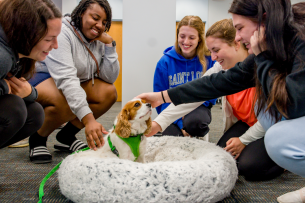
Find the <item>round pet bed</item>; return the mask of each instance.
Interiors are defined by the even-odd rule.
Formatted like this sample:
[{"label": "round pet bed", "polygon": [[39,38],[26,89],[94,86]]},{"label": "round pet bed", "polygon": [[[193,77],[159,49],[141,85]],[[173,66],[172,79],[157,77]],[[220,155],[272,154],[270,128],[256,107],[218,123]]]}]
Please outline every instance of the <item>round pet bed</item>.
[{"label": "round pet bed", "polygon": [[146,163],[145,164],[118,159],[108,159],[80,157],[76,159],[71,155],[66,158],[62,163],[58,172],[59,187],[63,195],[75,202],[137,202],[216,202],[221,200],[228,196],[233,188],[237,179],[238,172],[235,161],[231,155],[221,148],[212,143],[207,142],[193,138],[164,136],[165,137],[151,137],[147,139]]}]

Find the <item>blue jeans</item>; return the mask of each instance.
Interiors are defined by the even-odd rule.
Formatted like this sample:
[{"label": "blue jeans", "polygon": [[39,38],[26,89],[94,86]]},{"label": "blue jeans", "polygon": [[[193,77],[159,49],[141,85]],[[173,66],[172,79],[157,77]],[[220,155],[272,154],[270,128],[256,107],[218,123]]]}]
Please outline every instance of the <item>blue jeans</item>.
[{"label": "blue jeans", "polygon": [[305,116],[299,118],[288,120],[283,120],[275,124],[270,118],[269,116],[261,112],[258,119],[266,131],[265,138],[265,146],[268,154],[272,160],[280,166],[300,176],[305,177]]}]

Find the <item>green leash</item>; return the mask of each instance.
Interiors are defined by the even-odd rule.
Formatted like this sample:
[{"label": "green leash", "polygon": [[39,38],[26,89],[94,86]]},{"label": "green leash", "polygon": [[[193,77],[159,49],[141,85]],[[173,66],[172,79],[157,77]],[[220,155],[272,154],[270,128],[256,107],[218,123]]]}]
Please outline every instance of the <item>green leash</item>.
[{"label": "green leash", "polygon": [[[42,203],[42,199],[44,195],[43,188],[46,182],[58,169],[62,162],[62,161],[54,167],[44,178],[41,183],[39,189],[39,199],[38,203]],[[72,153],[73,154],[77,152],[89,150],[87,149],[91,149],[88,147],[83,149],[82,149]]]}]

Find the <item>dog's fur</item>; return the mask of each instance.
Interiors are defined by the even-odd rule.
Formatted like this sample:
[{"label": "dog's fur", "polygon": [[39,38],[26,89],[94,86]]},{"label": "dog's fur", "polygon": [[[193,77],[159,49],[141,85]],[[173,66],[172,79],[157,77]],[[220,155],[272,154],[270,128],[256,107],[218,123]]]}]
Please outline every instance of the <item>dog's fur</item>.
[{"label": "dog's fur", "polygon": [[128,138],[131,134],[135,135],[139,134],[143,134],[141,140],[139,151],[140,154],[136,161],[143,163],[145,162],[144,158],[146,147],[146,136],[151,130],[151,105],[144,100],[138,99],[133,99],[126,104],[121,111],[117,117],[114,122],[115,128],[116,129],[112,128],[109,132],[104,138],[105,142],[104,146],[96,151],[90,150],[85,151],[75,154],[75,156],[79,156],[109,158],[117,158],[117,156],[112,152],[108,143],[108,136],[110,136],[111,141],[113,145],[118,150],[120,159],[127,159],[133,161],[136,159],[130,148],[125,142],[118,137],[119,136],[123,138]]}]

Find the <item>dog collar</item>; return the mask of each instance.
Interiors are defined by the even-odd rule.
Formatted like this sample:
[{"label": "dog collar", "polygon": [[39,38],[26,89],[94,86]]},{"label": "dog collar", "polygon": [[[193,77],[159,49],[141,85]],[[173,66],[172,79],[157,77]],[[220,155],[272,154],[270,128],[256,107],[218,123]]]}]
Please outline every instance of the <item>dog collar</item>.
[{"label": "dog collar", "polygon": [[[135,162],[139,156],[140,152],[139,153],[139,148],[141,140],[141,138],[143,134],[143,133],[141,134],[136,134],[138,135],[131,134],[130,137],[126,138],[123,138],[117,135],[120,139],[124,141],[130,148],[135,157],[135,161],[134,159]],[[110,140],[110,136],[108,136],[108,140]],[[114,128],[115,130],[115,126],[114,124]],[[115,150],[116,150],[114,146],[113,146]],[[112,146],[112,143],[111,144]]]}]

